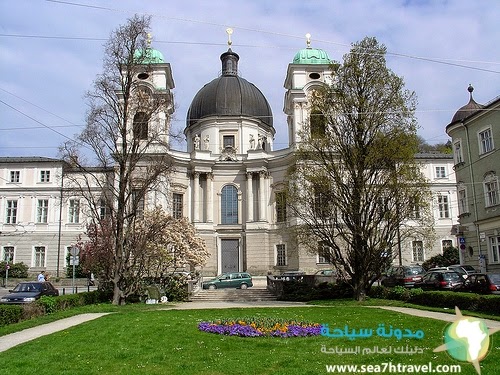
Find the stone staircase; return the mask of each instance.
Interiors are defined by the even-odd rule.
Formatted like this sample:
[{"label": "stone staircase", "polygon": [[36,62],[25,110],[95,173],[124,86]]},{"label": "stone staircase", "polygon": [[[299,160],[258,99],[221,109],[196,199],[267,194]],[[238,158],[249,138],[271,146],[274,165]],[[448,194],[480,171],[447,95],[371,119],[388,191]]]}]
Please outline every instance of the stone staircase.
[{"label": "stone staircase", "polygon": [[253,287],[246,289],[226,289],[206,290],[208,289],[201,290],[190,298],[191,301],[196,302],[241,302],[264,301],[276,301],[276,297],[265,288],[261,287]]}]

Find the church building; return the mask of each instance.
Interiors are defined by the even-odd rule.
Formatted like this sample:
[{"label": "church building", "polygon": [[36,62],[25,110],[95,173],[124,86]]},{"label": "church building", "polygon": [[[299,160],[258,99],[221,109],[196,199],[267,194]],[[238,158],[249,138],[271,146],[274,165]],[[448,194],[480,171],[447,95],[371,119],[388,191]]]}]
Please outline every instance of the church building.
[{"label": "church building", "polygon": [[[277,274],[289,270],[301,270],[309,273],[330,266],[325,258],[298,248],[290,230],[296,220],[287,213],[285,189],[288,168],[293,164],[300,133],[309,116],[308,95],[317,88],[332,81],[330,58],[324,50],[312,48],[308,39],[306,48],[299,50],[285,70],[283,110],[287,117],[288,148],[274,150],[275,129],[270,105],[261,91],[253,84],[239,75],[238,66],[245,63],[231,47],[221,54],[221,74],[203,86],[194,97],[187,113],[185,132],[188,148],[184,151],[165,149],[176,169],[169,178],[167,192],[145,196],[145,207],[159,204],[176,217],[187,217],[195,226],[199,235],[204,239],[211,256],[201,273],[208,275],[234,271],[246,271],[254,275]],[[0,158],[0,172],[4,178],[0,183],[0,246],[3,258],[14,262],[22,261],[30,266],[30,273],[44,268],[52,272],[60,267],[78,232],[84,232],[83,218],[76,217],[76,202],[64,201],[62,209],[58,210],[60,199],[58,195],[59,181],[55,181],[52,189],[44,191],[48,187],[30,182],[22,176],[32,172],[35,181],[45,169],[34,168],[41,163],[62,165],[62,161],[27,158]],[[431,245],[418,236],[402,245],[402,259],[395,259],[395,263],[411,264],[420,263],[432,256],[441,253],[443,248],[455,244],[456,239],[450,230],[456,222],[456,197],[452,155],[434,154],[418,154],[418,158],[433,190],[436,239]],[[172,70],[159,51],[151,49],[149,54],[152,71],[147,74],[138,73],[137,78],[156,95],[173,95],[174,83]],[[36,208],[22,211],[23,201],[29,194],[31,201],[47,205],[47,215],[42,218]],[[20,224],[33,223],[23,234],[22,240],[14,235]],[[170,116],[165,115],[152,121],[165,122],[168,129]],[[37,220],[45,220],[48,225],[36,225]],[[160,126],[150,122],[151,127]]]}]

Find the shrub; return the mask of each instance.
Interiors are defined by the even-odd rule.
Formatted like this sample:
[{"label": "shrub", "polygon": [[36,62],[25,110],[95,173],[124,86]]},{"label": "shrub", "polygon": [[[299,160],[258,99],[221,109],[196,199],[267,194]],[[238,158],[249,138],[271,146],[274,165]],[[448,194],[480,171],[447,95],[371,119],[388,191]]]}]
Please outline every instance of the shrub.
[{"label": "shrub", "polygon": [[22,320],[27,320],[38,317],[42,316],[45,314],[45,310],[43,306],[37,303],[27,303],[22,306],[23,310],[23,313]]},{"label": "shrub", "polygon": [[280,299],[288,301],[300,301],[304,302],[314,300],[334,299],[349,298],[353,298],[353,289],[346,283],[323,283],[313,286],[303,282],[291,280],[291,281],[283,281],[283,294]]},{"label": "shrub", "polygon": [[[17,263],[9,264],[9,271],[8,276],[14,278],[27,278],[28,276],[28,266],[21,262]],[[6,267],[7,263],[5,261],[1,261],[3,262],[0,262],[0,277],[5,278],[6,276]]]},{"label": "shrub", "polygon": [[19,322],[22,318],[23,314],[23,310],[22,306],[12,305],[0,305],[0,326],[2,326]]},{"label": "shrub", "polygon": [[455,306],[462,310],[466,310],[492,314],[500,314],[500,296],[494,295],[479,295],[470,293],[446,291],[424,291],[419,288],[402,290],[402,287],[388,288],[380,286],[373,286],[370,291],[369,296],[373,298],[378,298],[399,300],[425,306],[454,309]]},{"label": "shrub", "polygon": [[57,311],[57,304],[56,297],[48,296],[41,296],[39,300],[35,302],[44,308],[45,314],[51,314]]}]

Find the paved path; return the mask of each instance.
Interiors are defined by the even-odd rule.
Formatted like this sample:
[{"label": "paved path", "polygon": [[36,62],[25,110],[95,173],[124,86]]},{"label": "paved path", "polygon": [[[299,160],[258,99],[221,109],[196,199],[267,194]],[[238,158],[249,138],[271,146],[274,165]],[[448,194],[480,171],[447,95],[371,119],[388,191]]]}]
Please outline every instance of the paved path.
[{"label": "paved path", "polygon": [[82,314],[35,327],[27,329],[0,337],[0,352],[4,351],[25,342],[30,341],[39,337],[51,334],[68,328],[100,317],[109,313],[89,313],[87,314]]},{"label": "paved path", "polygon": [[[94,319],[96,319],[109,313],[89,313],[67,318],[54,322],[31,328],[18,332],[0,337],[0,353],[19,344],[47,335]],[[271,301],[262,301],[260,302],[187,302],[166,307],[166,309],[171,310],[209,309],[218,308],[241,308],[264,307],[317,307],[328,308],[328,306],[307,305],[299,302]],[[452,314],[443,313],[400,307],[382,306],[378,307],[374,306],[369,307],[384,309],[411,315],[451,322],[456,321],[456,316]],[[487,319],[483,319],[489,328],[500,328],[500,321],[496,321]]]},{"label": "paved path", "polygon": [[[401,307],[385,306],[370,306],[370,307],[382,309],[389,310],[415,316],[435,319],[449,322],[453,322],[457,320],[456,314],[443,313],[410,308]],[[481,318],[486,324],[488,328],[500,328],[500,321],[485,319]]]}]

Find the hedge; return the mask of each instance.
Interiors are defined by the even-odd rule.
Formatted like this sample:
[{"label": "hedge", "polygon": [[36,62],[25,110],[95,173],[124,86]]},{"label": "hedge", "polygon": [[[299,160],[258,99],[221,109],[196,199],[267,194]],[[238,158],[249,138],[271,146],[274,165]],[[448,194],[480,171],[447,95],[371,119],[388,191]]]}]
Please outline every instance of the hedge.
[{"label": "hedge", "polygon": [[379,298],[399,300],[424,306],[444,308],[452,309],[456,306],[462,310],[466,310],[485,313],[489,314],[500,315],[500,296],[496,295],[481,295],[470,293],[446,291],[423,291],[420,289],[407,289],[403,287],[387,288],[380,286],[373,286],[368,295],[373,298]]},{"label": "hedge", "polygon": [[16,323],[20,321],[30,319],[47,314],[51,314],[60,311],[76,307],[105,302],[109,302],[111,298],[111,294],[98,290],[96,291],[65,295],[56,297],[48,296],[43,296],[38,300],[32,303],[28,303],[23,305],[0,305],[0,326]]},{"label": "hedge", "polygon": [[0,326],[8,325],[9,324],[16,323],[22,320],[23,316],[23,307],[18,305],[0,305]]}]

